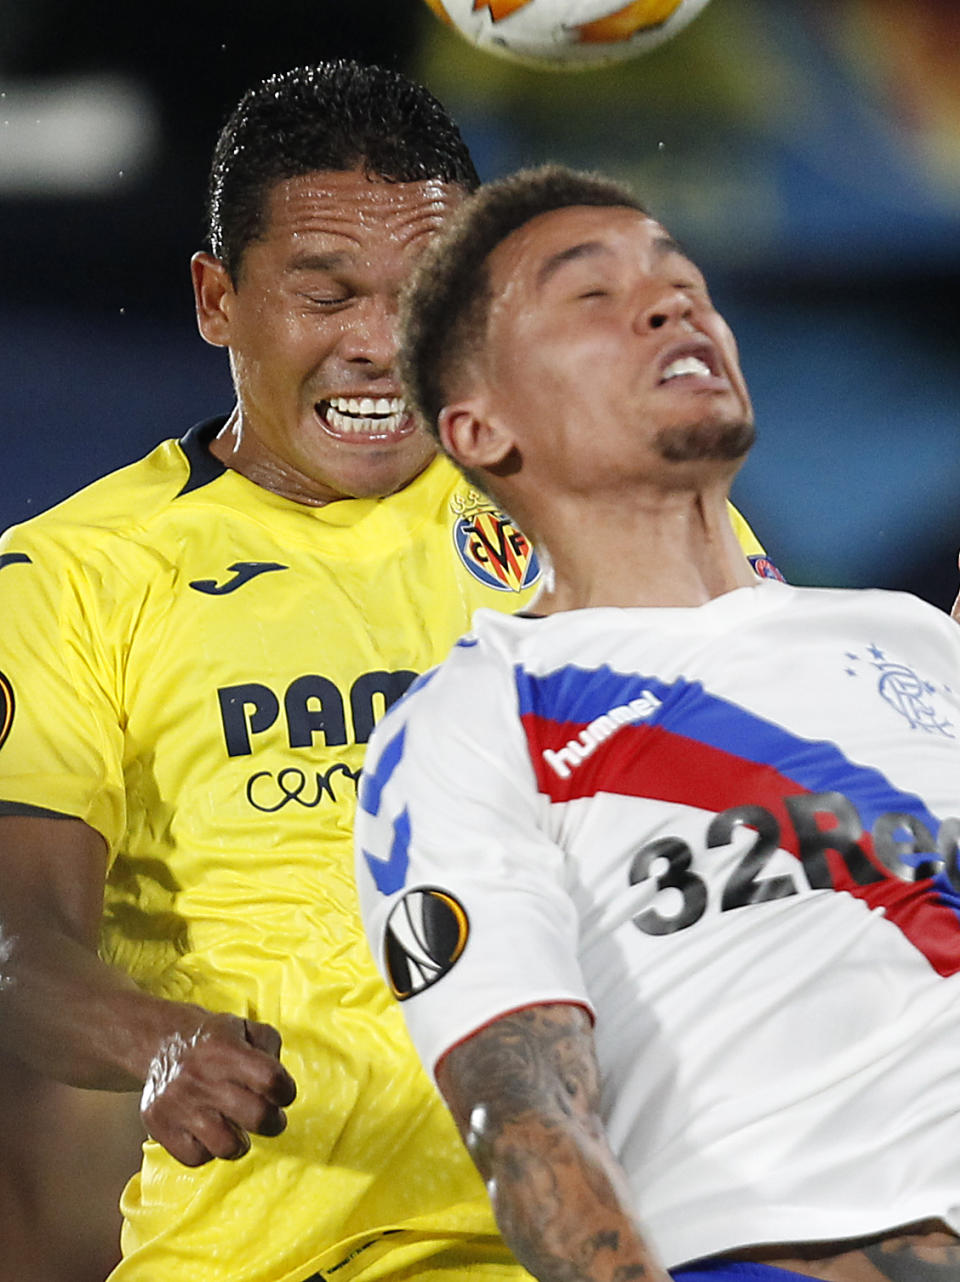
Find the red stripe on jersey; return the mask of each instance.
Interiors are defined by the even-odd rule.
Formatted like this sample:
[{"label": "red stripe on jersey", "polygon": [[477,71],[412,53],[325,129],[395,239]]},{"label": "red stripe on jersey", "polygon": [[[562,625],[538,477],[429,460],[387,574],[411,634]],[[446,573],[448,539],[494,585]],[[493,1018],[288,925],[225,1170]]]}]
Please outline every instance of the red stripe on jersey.
[{"label": "red stripe on jersey", "polygon": [[[544,749],[557,751],[578,737],[584,725],[554,722],[529,713],[522,718],[539,789],[553,802],[564,802],[605,792],[688,806],[718,813],[743,805],[761,806],[774,817],[780,829],[779,846],[802,862],[812,884],[817,878],[818,851],[804,851],[785,799],[818,796],[767,764],[754,762],[653,725],[626,725],[597,746],[563,779],[543,757]],[[866,832],[856,833],[853,848],[848,835],[831,848],[829,835],[837,823],[830,811],[810,808],[806,818],[823,837],[822,864],[826,871],[820,887],[849,893],[885,915],[943,977],[960,971],[960,924],[955,910],[940,898],[934,877],[907,883],[889,872],[875,855],[872,836]]]}]

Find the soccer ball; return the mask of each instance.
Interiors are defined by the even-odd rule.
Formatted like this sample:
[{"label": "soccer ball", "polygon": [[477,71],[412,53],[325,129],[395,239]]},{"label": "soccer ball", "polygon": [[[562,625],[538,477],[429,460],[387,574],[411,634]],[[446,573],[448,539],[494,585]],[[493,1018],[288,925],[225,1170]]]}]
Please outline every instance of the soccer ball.
[{"label": "soccer ball", "polygon": [[543,68],[566,70],[594,67],[640,55],[666,41],[687,25],[708,4],[708,0],[595,0],[425,0],[431,11],[480,49]]}]

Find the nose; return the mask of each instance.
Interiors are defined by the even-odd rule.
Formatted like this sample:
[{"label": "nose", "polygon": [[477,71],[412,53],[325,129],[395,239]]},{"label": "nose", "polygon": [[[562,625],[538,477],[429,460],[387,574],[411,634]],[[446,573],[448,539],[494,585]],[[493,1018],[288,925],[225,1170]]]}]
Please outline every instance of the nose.
[{"label": "nose", "polygon": [[641,308],[637,320],[637,325],[640,330],[657,329],[671,322],[681,322],[689,319],[693,311],[693,303],[689,295],[682,287],[671,286],[660,291],[652,302]]},{"label": "nose", "polygon": [[392,370],[396,357],[398,343],[396,301],[380,295],[373,295],[360,300],[347,314],[339,347],[341,358],[354,366],[367,367],[367,372],[376,373]]}]

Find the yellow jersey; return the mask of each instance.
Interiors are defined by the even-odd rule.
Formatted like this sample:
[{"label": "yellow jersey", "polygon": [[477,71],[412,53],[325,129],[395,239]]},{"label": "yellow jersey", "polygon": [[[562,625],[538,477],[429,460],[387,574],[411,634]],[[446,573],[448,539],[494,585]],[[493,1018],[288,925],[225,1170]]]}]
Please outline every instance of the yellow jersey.
[{"label": "yellow jersey", "polygon": [[[445,1108],[410,1047],[398,1008],[376,974],[360,924],[353,885],[352,822],[364,748],[375,722],[421,672],[439,662],[480,605],[516,611],[537,591],[538,558],[520,531],[442,458],[394,496],[306,507],[266,491],[213,460],[206,445],[223,423],[215,419],[4,535],[0,557],[0,813],[55,812],[81,818],[104,836],[111,854],[100,951],[150,993],[272,1023],[283,1036],[282,1058],[299,1086],[284,1135],[254,1141],[243,1159],[186,1169],[151,1140],[124,1197],[123,1259],[112,1282],[302,1282],[313,1274],[343,1282],[380,1278],[473,1241],[489,1259],[500,1249],[485,1191]],[[732,514],[746,553],[762,553],[742,518]],[[527,1275],[504,1254],[492,1277]]]}]

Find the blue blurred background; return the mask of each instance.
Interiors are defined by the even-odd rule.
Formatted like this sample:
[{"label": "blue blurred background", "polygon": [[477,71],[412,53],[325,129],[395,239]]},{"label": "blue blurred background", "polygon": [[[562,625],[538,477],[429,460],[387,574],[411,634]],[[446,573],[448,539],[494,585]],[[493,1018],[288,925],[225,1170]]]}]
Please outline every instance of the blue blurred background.
[{"label": "blue blurred background", "polygon": [[759,439],[735,497],[787,576],[795,582],[906,587],[945,607],[954,597],[960,526],[952,505],[960,490],[960,7],[955,0],[717,0],[671,44],[619,68],[569,75],[529,71],[475,52],[442,26],[418,0],[273,0],[270,5],[202,0],[143,7],[107,0],[0,0],[0,527],[23,519],[231,402],[225,356],[204,345],[195,333],[187,264],[201,240],[205,169],[217,130],[242,90],[265,73],[343,54],[395,66],[425,81],[458,117],[484,178],[547,159],[600,169],[628,180],[706,269],[719,304],[736,330],[758,414]]}]

